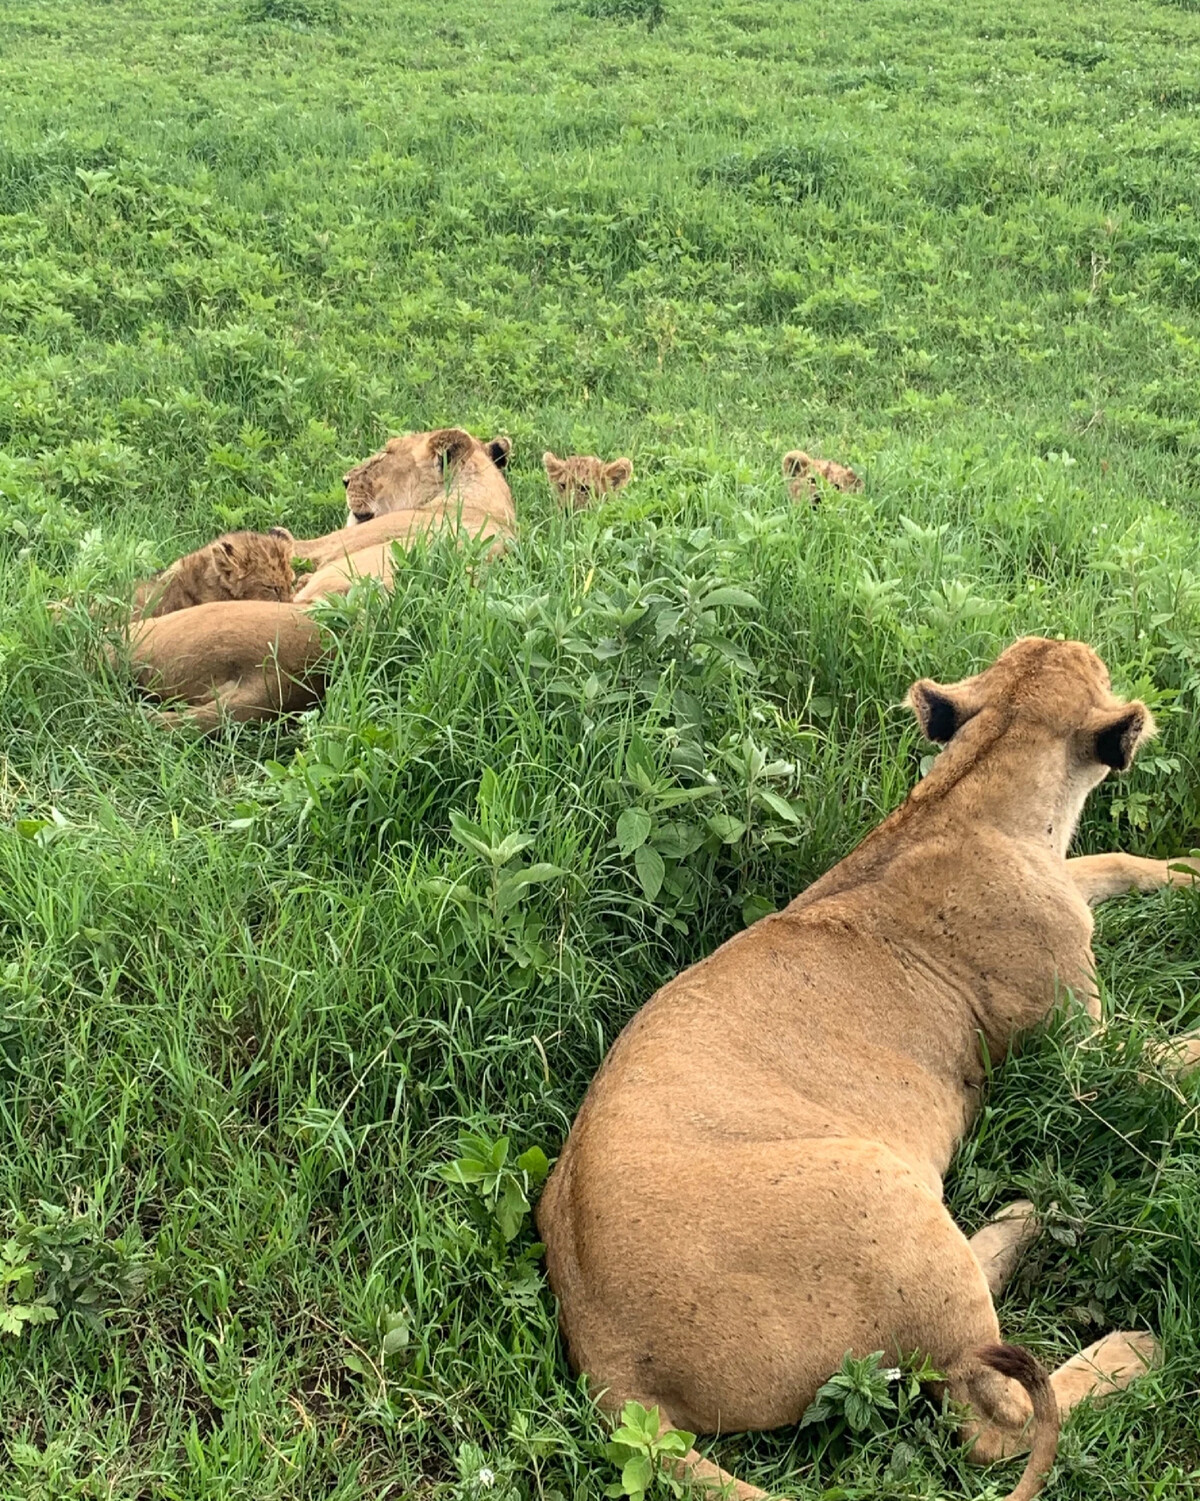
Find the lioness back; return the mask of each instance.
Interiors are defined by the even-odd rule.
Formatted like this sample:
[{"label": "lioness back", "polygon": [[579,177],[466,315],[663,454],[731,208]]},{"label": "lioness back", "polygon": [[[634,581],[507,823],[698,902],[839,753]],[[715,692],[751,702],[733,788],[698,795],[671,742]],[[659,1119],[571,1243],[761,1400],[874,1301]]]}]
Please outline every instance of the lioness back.
[{"label": "lioness back", "polygon": [[231,600],[257,600],[283,602],[291,599],[294,583],[291,533],[277,527],[267,534],[245,531],[226,533],[211,543],[183,557],[156,576],[140,583],[135,590],[133,616],[135,620],[151,619],[200,604]]}]

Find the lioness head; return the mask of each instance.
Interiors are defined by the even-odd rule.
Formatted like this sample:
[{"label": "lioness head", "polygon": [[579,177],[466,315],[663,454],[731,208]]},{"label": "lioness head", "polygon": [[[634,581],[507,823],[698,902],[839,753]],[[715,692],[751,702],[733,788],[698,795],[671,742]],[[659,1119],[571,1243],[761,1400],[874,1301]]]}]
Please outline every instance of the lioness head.
[{"label": "lioness head", "polygon": [[626,456],[607,463],[595,456],[570,456],[562,460],[548,450],[543,456],[543,465],[559,506],[566,508],[580,509],[604,495],[618,491],[629,482],[633,474],[633,465]]},{"label": "lioness head", "polygon": [[907,698],[927,739],[958,747],[977,765],[1007,750],[1030,781],[1077,814],[1088,792],[1112,770],[1124,771],[1156,727],[1145,703],[1119,700],[1112,692],[1108,670],[1095,652],[1084,643],[1031,637],[1016,641],[984,672],[947,686],[925,678],[913,684]]},{"label": "lioness head", "polygon": [[800,450],[792,450],[782,459],[782,471],[792,498],[797,501],[806,500],[815,507],[820,501],[820,481],[839,491],[846,492],[862,490],[862,481],[852,469],[828,460],[817,459]]},{"label": "lioness head", "polygon": [[501,472],[507,464],[512,442],[500,436],[484,444],[458,427],[391,438],[381,450],[351,469],[343,476],[349,513],[347,525],[355,525],[393,511],[421,508],[456,492],[466,499],[496,497],[509,504],[511,497]]}]

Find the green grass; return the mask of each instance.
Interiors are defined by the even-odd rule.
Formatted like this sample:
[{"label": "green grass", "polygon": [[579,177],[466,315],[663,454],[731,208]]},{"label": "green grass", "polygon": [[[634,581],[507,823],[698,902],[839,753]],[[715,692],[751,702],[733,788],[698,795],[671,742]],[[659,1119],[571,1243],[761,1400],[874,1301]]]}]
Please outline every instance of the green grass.
[{"label": "green grass", "polygon": [[[1156,711],[1163,733],[1132,775],[1093,798],[1079,846],[1168,854],[1200,844],[1200,135],[1200,11],[1181,2],[957,4],[502,0],[486,7],[377,0],[8,0],[0,14],[0,1237],[42,1268],[22,1291],[59,1317],[0,1343],[0,1498],[592,1498],[617,1476],[596,1451],[604,1430],[566,1368],[528,1222],[506,1242],[486,1201],[442,1176],[468,1131],[554,1156],[603,1050],[655,985],[827,868],[905,795],[925,752],[899,703],[913,677],[963,675],[1024,631],[1083,636]],[[1165,1370],[1063,1435],[1057,1497],[1186,1497],[1200,1487],[1197,1098],[1138,1065],[1146,1040],[1200,1021],[1200,901],[1181,892],[1106,910],[1096,940],[1113,1030],[1100,1048],[1054,1032],[999,1077],[948,1189],[962,1224],[1028,1192],[1053,1223],[1001,1310],[1006,1332],[1053,1363],[1112,1326],[1151,1327],[1166,1341]],[[450,423],[512,435],[521,542],[473,588],[464,561],[439,544],[400,569],[393,598],[340,609],[340,669],[325,709],[298,728],[250,728],[210,743],[164,737],[96,661],[96,639],[81,606],[55,622],[46,602],[107,594],[233,524],[325,530],[342,515],[340,473],[392,432]],[[918,1403],[880,1437],[852,1445],[806,1429],[717,1445],[737,1472],[798,1498],[997,1496],[1016,1473],[970,1471],[934,1408]],[[559,518],[538,466],[544,449],[632,456],[638,477],[602,512]],[[796,445],[855,464],[867,489],[810,511],[787,504],[777,464]]]}]

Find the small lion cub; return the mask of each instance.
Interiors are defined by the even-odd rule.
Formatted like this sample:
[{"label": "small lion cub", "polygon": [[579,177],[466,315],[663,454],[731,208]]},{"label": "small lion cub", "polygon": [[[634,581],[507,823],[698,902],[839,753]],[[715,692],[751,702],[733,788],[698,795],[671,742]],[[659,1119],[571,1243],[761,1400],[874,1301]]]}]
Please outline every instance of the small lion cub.
[{"label": "small lion cub", "polygon": [[200,604],[229,600],[290,601],[293,591],[292,534],[283,527],[274,527],[266,534],[240,530],[222,535],[213,542],[181,558],[156,575],[136,585],[132,618],[145,621]]},{"label": "small lion cub", "polygon": [[607,464],[596,456],[570,456],[562,460],[548,450],[543,456],[543,465],[559,505],[563,508],[580,509],[607,494],[614,493],[624,487],[633,476],[633,465],[629,458],[623,456]]},{"label": "small lion cub", "polygon": [[841,492],[861,491],[864,483],[853,470],[832,461],[817,459],[800,450],[787,452],[782,461],[782,471],[792,498],[797,502],[807,499],[815,508],[820,502],[819,480]]}]

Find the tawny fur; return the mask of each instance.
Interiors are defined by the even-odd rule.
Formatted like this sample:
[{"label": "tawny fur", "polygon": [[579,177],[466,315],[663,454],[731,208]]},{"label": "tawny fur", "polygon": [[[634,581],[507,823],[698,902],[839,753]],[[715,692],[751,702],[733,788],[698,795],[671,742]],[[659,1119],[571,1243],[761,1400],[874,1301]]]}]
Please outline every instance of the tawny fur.
[{"label": "tawny fur", "polygon": [[291,533],[280,527],[266,534],[247,531],[228,532],[207,545],[180,558],[157,575],[136,585],[132,617],[136,620],[155,618],[199,604],[228,600],[266,600],[278,602],[290,600],[294,584]]},{"label": "tawny fur", "polygon": [[[127,653],[140,689],[174,706],[156,716],[167,728],[189,724],[206,731],[216,730],[224,719],[239,721],[263,719],[305,710],[319,701],[325,688],[328,643],[318,624],[296,604],[258,601],[228,601],[203,604],[140,622],[131,629]],[[119,656],[114,651],[109,658],[116,665]]]},{"label": "tawny fur", "polygon": [[336,532],[294,542],[293,557],[309,561],[315,570],[296,592],[295,601],[300,604],[347,592],[356,578],[373,576],[390,585],[394,542],[402,546],[443,527],[456,527],[466,536],[497,539],[488,556],[496,555],[517,530],[511,493],[502,472],[512,446],[507,438],[495,438],[485,445],[461,429],[451,428],[393,438],[380,451],[345,474],[348,523]]},{"label": "tawny fur", "polygon": [[561,459],[548,450],[543,456],[543,466],[559,506],[566,509],[582,509],[606,495],[617,492],[629,483],[633,475],[633,463],[625,456],[607,463],[594,455],[576,455]]},{"label": "tawny fur", "polygon": [[[1119,854],[1069,861],[1065,855],[1086,796],[1113,767],[1124,768],[1154,726],[1144,705],[1117,700],[1101,660],[1083,643],[1022,639],[983,673],[949,688],[918,681],[908,698],[928,736],[948,744],[907,800],[849,856],[777,914],[763,919],[665,986],[629,1022],[594,1078],[536,1212],[571,1360],[610,1411],[631,1399],[659,1407],[669,1424],[704,1434],[794,1425],[846,1353],[924,1354],[948,1377],[950,1396],[972,1406],[973,1458],[989,1460],[1034,1446],[1017,1498],[1035,1495],[1053,1456],[1053,1420],[1035,1377],[985,1353],[1001,1339],[991,1291],[1032,1231],[1026,1214],[971,1246],[942,1205],[943,1173],[978,1107],[989,1058],[996,1065],[1069,987],[1097,1014],[1090,904],[1121,891],[1192,881],[1192,874]],[[1112,1335],[1049,1379],[1059,1407],[1129,1382],[1156,1354],[1149,1336]],[[722,1474],[693,1451],[680,1470],[716,1485]],[[738,1497],[763,1494],[738,1482]]]},{"label": "tawny fur", "polygon": [[287,540],[288,557],[307,559],[315,569],[286,605],[256,607],[244,601],[196,605],[194,609],[148,621],[130,633],[129,657],[140,687],[166,700],[181,700],[185,708],[159,713],[159,723],[172,727],[188,724],[215,731],[224,719],[261,719],[296,712],[319,701],[325,686],[326,647],[321,633],[304,607],[347,592],[356,578],[372,576],[390,584],[394,543],[402,546],[438,527],[459,527],[464,534],[494,539],[496,552],[516,530],[511,493],[501,471],[511,446],[505,437],[483,444],[458,428],[391,439],[384,449],[345,475],[350,523],[337,531],[314,539]]},{"label": "tawny fur", "polygon": [[819,505],[821,482],[843,493],[859,491],[864,487],[862,481],[852,469],[829,460],[817,459],[800,450],[793,450],[785,455],[782,462],[782,472],[787,481],[790,495],[796,501],[807,501],[814,506]]}]

